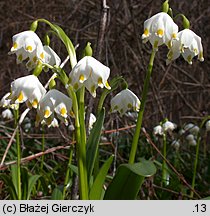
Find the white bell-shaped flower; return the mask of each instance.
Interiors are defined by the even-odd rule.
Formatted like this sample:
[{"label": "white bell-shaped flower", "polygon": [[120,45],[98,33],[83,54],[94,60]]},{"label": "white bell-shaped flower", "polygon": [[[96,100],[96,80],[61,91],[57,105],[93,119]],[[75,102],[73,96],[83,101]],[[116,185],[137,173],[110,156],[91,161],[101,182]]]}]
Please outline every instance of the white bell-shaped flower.
[{"label": "white bell-shaped flower", "polygon": [[161,12],[157,14],[148,19],[144,22],[144,32],[142,35],[143,42],[144,42],[150,41],[153,47],[157,49],[159,45],[166,44],[169,48],[171,45],[172,40],[177,38],[178,28],[178,27],[174,22],[172,18],[166,13],[165,12]]},{"label": "white bell-shaped flower", "polygon": [[47,125],[50,125],[54,119],[55,112],[58,118],[59,119],[66,124],[68,124],[67,117],[70,115],[72,115],[72,100],[64,94],[59,91],[55,89],[51,89],[53,90],[48,91],[39,103],[39,105],[37,111],[36,125],[37,125],[44,120]]},{"label": "white bell-shaped flower", "polygon": [[185,30],[180,31],[177,35],[178,40],[173,40],[172,42],[172,46],[171,46],[167,56],[168,57],[167,62],[167,64],[171,62],[173,60],[177,59],[180,55],[181,54],[185,60],[186,61],[190,64],[192,64],[192,59],[196,56],[198,56],[198,58],[200,61],[204,61],[203,53],[203,49],[201,41],[201,38],[192,31],[193,30],[187,29],[183,29]]},{"label": "white bell-shaped flower", "polygon": [[160,125],[158,125],[153,128],[153,133],[154,135],[158,135],[162,136],[164,132],[162,126]]},{"label": "white bell-shaped flower", "polygon": [[2,116],[4,119],[8,119],[9,120],[13,118],[13,115],[10,109],[7,109],[2,112]]},{"label": "white bell-shaped flower", "polygon": [[179,150],[180,146],[180,141],[178,140],[173,140],[171,144],[172,146],[173,147],[177,150]]},{"label": "white bell-shaped flower", "polygon": [[41,41],[37,34],[35,32],[28,30],[30,31],[25,31],[17,34],[13,36],[12,41],[13,39],[13,45],[9,53],[10,54],[11,54],[15,53],[17,57],[17,63],[21,63],[22,61],[27,59],[29,58],[28,62],[26,64],[27,68],[30,70],[34,68],[39,60],[43,61],[45,56],[44,53],[44,49]]},{"label": "white bell-shaped flower", "polygon": [[17,110],[19,107],[19,105],[17,104],[13,104],[11,103],[11,99],[8,99],[8,97],[12,94],[9,92],[5,94],[2,98],[0,102],[0,107],[9,108]]},{"label": "white bell-shaped flower", "polygon": [[61,60],[60,58],[50,46],[45,45],[43,48],[44,48],[44,55],[45,53],[44,57],[43,62],[48,64],[52,66],[57,65],[55,66],[59,66],[61,64]]},{"label": "white bell-shaped flower", "polygon": [[172,131],[177,127],[176,124],[173,123],[169,121],[165,121],[167,122],[163,123],[162,128],[163,126],[163,131],[167,132],[168,131]]},{"label": "white bell-shaped flower", "polygon": [[208,120],[205,125],[206,129],[206,131],[210,131],[210,120]]},{"label": "white bell-shaped flower", "polygon": [[129,89],[125,89],[120,92],[114,97],[111,100],[111,112],[118,111],[119,111],[121,115],[125,114],[126,111],[131,109],[135,111],[139,111],[140,107],[140,101],[136,95],[131,91]]},{"label": "white bell-shaped flower", "polygon": [[99,85],[101,88],[105,87],[108,89],[112,89],[109,85],[107,80],[108,80],[110,73],[110,69],[94,58],[90,56],[86,56],[80,60],[75,66],[72,70],[69,76],[69,81],[72,86],[73,86],[74,90],[78,90],[80,87],[84,85],[92,95],[94,97],[96,97],[96,90]]},{"label": "white bell-shaped flower", "polygon": [[30,109],[32,107],[37,108],[39,102],[42,97],[46,92],[46,90],[40,82],[38,78],[36,76],[32,75],[27,75],[29,76],[22,77],[17,79],[11,83],[11,93],[9,97],[7,98],[11,100],[11,102],[9,103],[13,104],[13,103],[17,104],[21,103],[26,102]]},{"label": "white bell-shaped flower", "polygon": [[197,136],[200,130],[198,126],[192,123],[189,123],[184,126],[184,130],[196,136]]}]

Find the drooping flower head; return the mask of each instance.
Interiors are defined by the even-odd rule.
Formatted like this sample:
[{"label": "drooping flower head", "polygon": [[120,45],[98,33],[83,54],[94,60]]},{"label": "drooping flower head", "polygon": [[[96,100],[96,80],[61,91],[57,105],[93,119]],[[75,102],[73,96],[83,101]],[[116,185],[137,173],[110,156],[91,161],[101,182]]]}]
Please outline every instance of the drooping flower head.
[{"label": "drooping flower head", "polygon": [[44,51],[42,43],[40,39],[36,33],[32,31],[28,30],[30,31],[25,31],[17,34],[12,37],[13,43],[13,45],[9,53],[10,54],[11,54],[15,53],[17,57],[17,63],[21,63],[22,61],[27,59],[29,58],[28,63],[27,61],[26,66],[30,69],[34,68],[37,63],[39,59],[42,60],[44,60]]},{"label": "drooping flower head", "polygon": [[38,104],[42,97],[46,92],[45,88],[44,88],[37,77],[33,75],[29,75],[17,79],[11,83],[11,93],[9,97],[8,98],[12,101],[9,103],[13,104],[17,104],[21,103],[26,102],[27,104],[30,108],[32,107],[37,108]]},{"label": "drooping flower head", "polygon": [[172,42],[172,46],[171,46],[167,56],[168,57],[167,64],[176,59],[180,56],[180,53],[182,55],[185,60],[186,61],[190,64],[192,64],[192,59],[196,56],[198,56],[198,58],[200,61],[204,61],[203,54],[203,46],[202,48],[201,38],[192,31],[193,30],[187,29],[183,29],[185,30],[180,31],[177,35],[178,40],[173,40]]},{"label": "drooping flower head", "polygon": [[96,97],[96,90],[98,86],[102,88],[105,87],[109,90],[111,88],[108,83],[107,79],[108,80],[110,73],[110,69],[94,58],[90,56],[86,56],[80,60],[75,66],[72,70],[69,76],[70,83],[73,87],[76,91],[77,90],[82,86],[84,85],[92,95],[94,97]]},{"label": "drooping flower head", "polygon": [[151,41],[150,42],[153,47],[157,49],[159,45],[165,44],[170,47],[172,40],[177,38],[178,28],[178,27],[174,22],[172,18],[166,13],[165,12],[161,12],[157,14],[148,19],[144,22],[144,32],[142,35],[143,42]]},{"label": "drooping flower head", "polygon": [[125,89],[120,92],[113,98],[111,100],[111,112],[118,111],[119,111],[121,115],[125,114],[126,111],[130,109],[133,109],[135,111],[139,111],[140,107],[140,101],[136,95],[131,91],[129,89]]},{"label": "drooping flower head", "polygon": [[44,121],[47,125],[50,125],[54,119],[54,113],[56,113],[57,117],[62,121],[67,124],[68,124],[67,117],[70,115],[72,115],[72,100],[64,94],[61,92],[55,89],[51,89],[53,90],[48,91],[39,103],[39,105],[37,111],[37,117],[36,122],[37,126],[40,122]]},{"label": "drooping flower head", "polygon": [[4,119],[8,119],[9,120],[13,118],[13,115],[10,109],[6,109],[2,112],[2,116]]},{"label": "drooping flower head", "polygon": [[172,131],[178,126],[170,121],[166,121],[166,122],[162,124],[163,131],[165,132],[170,131]]}]

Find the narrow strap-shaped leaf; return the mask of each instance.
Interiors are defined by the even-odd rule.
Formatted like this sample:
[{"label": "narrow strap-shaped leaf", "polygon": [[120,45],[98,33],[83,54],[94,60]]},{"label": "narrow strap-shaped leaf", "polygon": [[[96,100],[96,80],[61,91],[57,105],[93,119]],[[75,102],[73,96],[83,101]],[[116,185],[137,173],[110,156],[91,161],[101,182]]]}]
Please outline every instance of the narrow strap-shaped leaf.
[{"label": "narrow strap-shaped leaf", "polygon": [[109,169],[113,160],[114,156],[113,155],[104,163],[95,179],[95,180],[91,188],[89,196],[91,200],[97,200],[101,199],[101,196],[104,182]]},{"label": "narrow strap-shaped leaf", "polygon": [[18,182],[17,184],[18,179],[17,178],[18,174],[17,171],[18,173],[17,169],[17,165],[15,164],[13,165],[11,165],[11,173],[12,181],[17,195],[17,189],[18,185],[17,187]]},{"label": "narrow strap-shaped leaf", "polygon": [[27,199],[28,189],[28,170],[26,168],[22,167],[21,170],[21,182],[22,196],[22,200],[26,200]]},{"label": "narrow strap-shaped leaf", "polygon": [[87,142],[87,172],[88,180],[89,182],[92,174],[95,161],[97,153],[99,143],[100,139],[101,132],[104,120],[105,114],[105,109],[103,108],[99,114],[97,119],[94,125],[94,126],[91,131]]},{"label": "narrow strap-shaped leaf", "polygon": [[28,182],[28,187],[27,200],[29,200],[31,195],[32,190],[35,185],[37,181],[41,176],[39,175],[32,175],[34,176],[30,176]]},{"label": "narrow strap-shaped leaf", "polygon": [[156,171],[156,168],[152,161],[144,161],[133,164],[121,164],[117,170],[116,174],[112,181],[108,187],[105,193],[104,199],[109,200],[132,200],[136,199],[136,197],[140,189],[145,177],[148,177],[154,175]]},{"label": "narrow strap-shaped leaf", "polygon": [[12,179],[7,175],[5,174],[0,174],[0,179],[7,185],[9,193],[10,193],[10,199],[16,200],[18,199],[15,187],[14,186]]}]

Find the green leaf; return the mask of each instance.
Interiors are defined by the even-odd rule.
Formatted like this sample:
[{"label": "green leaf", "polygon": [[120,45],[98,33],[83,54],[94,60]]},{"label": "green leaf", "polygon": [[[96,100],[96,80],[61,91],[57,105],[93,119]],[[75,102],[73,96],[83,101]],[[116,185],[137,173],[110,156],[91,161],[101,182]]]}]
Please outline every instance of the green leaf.
[{"label": "green leaf", "polygon": [[28,187],[27,200],[29,200],[31,195],[32,190],[35,185],[37,181],[41,176],[39,175],[33,175],[29,177],[28,182]]},{"label": "green leaf", "polygon": [[53,191],[51,198],[53,200],[63,200],[63,195],[61,191],[62,190],[60,190],[56,187]]},{"label": "green leaf", "polygon": [[78,167],[74,165],[70,164],[69,166],[72,171],[77,175],[78,175]]},{"label": "green leaf", "polygon": [[5,174],[0,174],[0,179],[5,183],[8,188],[8,190],[10,194],[10,198],[14,200],[17,200],[18,199],[16,190],[13,183],[12,179],[10,178],[11,177]]},{"label": "green leaf", "polygon": [[11,173],[12,181],[17,195],[18,191],[17,193],[18,181],[18,176],[17,165],[15,164],[13,165],[11,165]]},{"label": "green leaf", "polygon": [[105,114],[105,109],[103,108],[99,114],[97,119],[94,125],[94,126],[91,131],[87,142],[87,168],[88,182],[89,182],[92,175],[93,170],[96,157],[99,144],[101,132],[104,120]]},{"label": "green leaf", "polygon": [[106,190],[104,199],[109,200],[135,200],[138,193],[145,178],[145,177],[149,177],[155,174],[156,170],[156,168],[152,161],[148,161],[144,160],[144,161],[138,163],[130,164],[124,164],[120,165],[112,181]]},{"label": "green leaf", "polygon": [[22,167],[21,170],[21,181],[22,195],[22,199],[25,200],[27,199],[28,189],[28,170],[26,168]]},{"label": "green leaf", "polygon": [[95,180],[91,188],[89,196],[91,200],[97,200],[101,199],[101,197],[103,190],[103,185],[107,174],[113,160],[114,156],[113,154],[108,160],[104,163],[95,179]]}]

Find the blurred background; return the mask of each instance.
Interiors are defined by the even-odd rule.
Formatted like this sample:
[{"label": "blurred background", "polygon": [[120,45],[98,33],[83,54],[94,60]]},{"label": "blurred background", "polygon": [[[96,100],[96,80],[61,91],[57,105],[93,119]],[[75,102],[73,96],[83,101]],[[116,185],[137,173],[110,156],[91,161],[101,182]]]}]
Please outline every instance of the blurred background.
[{"label": "blurred background", "polygon": [[[159,48],[155,61],[146,110],[144,118],[144,126],[150,128],[166,117],[177,124],[181,124],[192,121],[196,122],[209,113],[210,102],[209,98],[210,90],[210,80],[209,69],[210,63],[208,54],[210,41],[209,33],[210,29],[209,21],[210,19],[210,2],[202,0],[182,1],[171,0],[170,5],[173,9],[173,14],[183,13],[191,21],[191,29],[202,38],[202,42],[204,49],[204,55],[205,61],[201,63],[195,58],[192,65],[188,65],[181,57],[167,67],[165,63],[167,48],[163,46]],[[16,65],[15,59],[15,55],[7,55],[12,43],[12,36],[17,33],[29,29],[31,22],[38,18],[44,18],[59,25],[64,29],[75,45],[80,45],[77,50],[78,56],[78,60],[81,56],[81,52],[87,41],[91,42],[94,52],[93,56],[97,57],[96,52],[102,12],[102,1],[98,0],[22,0],[16,1],[12,0],[0,0],[0,97],[9,91],[11,81],[21,76],[29,74],[24,64]],[[143,44],[141,40],[141,35],[143,31],[143,23],[148,18],[161,10],[162,1],[124,0],[107,1],[108,11],[106,28],[104,34],[104,38],[101,48],[102,53],[99,58],[103,63],[111,68],[111,78],[121,74],[127,80],[130,89],[140,97],[143,86],[143,82],[146,72],[152,45],[148,44]],[[67,55],[62,43],[56,38],[52,36],[51,41],[51,45],[58,54],[64,60]],[[45,31],[49,30],[44,24],[40,24],[37,32],[42,39]],[[50,77],[50,73],[44,75],[42,73],[41,78],[44,82]],[[176,21],[180,29],[182,29],[182,21],[179,16]],[[69,73],[71,68],[66,64],[65,70]],[[110,97],[107,100],[107,109],[109,109],[109,103]],[[91,95],[87,94],[87,102]],[[118,118],[115,116],[109,116],[112,118]]]}]

